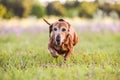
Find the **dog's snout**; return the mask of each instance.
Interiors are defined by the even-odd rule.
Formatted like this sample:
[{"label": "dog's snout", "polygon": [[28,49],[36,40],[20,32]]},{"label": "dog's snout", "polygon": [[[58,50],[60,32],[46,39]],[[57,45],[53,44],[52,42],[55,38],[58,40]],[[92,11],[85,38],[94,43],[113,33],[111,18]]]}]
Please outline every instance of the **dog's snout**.
[{"label": "dog's snout", "polygon": [[56,40],[58,42],[60,42],[60,35],[57,35]]}]

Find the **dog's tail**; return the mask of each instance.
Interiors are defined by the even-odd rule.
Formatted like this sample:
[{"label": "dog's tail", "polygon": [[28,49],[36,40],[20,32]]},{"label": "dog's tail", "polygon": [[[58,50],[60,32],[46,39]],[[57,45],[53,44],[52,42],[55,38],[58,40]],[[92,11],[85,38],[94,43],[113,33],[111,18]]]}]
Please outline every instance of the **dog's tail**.
[{"label": "dog's tail", "polygon": [[47,20],[43,18],[44,21],[49,25],[51,25]]}]

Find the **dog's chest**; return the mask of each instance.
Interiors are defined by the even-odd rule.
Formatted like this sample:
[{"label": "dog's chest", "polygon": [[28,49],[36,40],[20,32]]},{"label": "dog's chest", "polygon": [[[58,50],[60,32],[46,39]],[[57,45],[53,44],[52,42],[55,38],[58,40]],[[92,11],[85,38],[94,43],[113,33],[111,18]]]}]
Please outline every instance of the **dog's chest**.
[{"label": "dog's chest", "polygon": [[60,54],[64,54],[67,53],[69,49],[68,49],[67,45],[64,45],[60,46],[56,46],[54,47],[56,51]]}]

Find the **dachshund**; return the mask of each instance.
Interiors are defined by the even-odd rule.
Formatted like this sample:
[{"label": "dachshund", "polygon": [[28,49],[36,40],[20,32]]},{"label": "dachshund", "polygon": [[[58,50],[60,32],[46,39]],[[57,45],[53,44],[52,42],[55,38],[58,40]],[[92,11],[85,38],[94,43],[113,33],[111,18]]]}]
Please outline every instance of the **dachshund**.
[{"label": "dachshund", "polygon": [[48,45],[48,49],[50,52],[52,56],[56,58],[60,55],[64,57],[64,60],[67,60],[68,58],[72,53],[74,48],[73,48],[78,42],[78,37],[75,31],[68,22],[63,19],[59,19],[59,20],[51,24],[47,21],[48,20],[43,19],[49,26],[49,39],[50,37]]}]

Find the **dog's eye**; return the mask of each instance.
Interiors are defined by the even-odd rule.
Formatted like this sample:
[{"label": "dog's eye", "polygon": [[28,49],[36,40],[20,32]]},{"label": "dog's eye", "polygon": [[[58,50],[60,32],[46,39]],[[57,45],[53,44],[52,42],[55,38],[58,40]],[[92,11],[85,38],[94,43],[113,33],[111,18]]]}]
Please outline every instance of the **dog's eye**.
[{"label": "dog's eye", "polygon": [[65,32],[66,30],[67,29],[63,28],[62,31]]},{"label": "dog's eye", "polygon": [[57,28],[54,28],[54,31],[57,31]]}]

